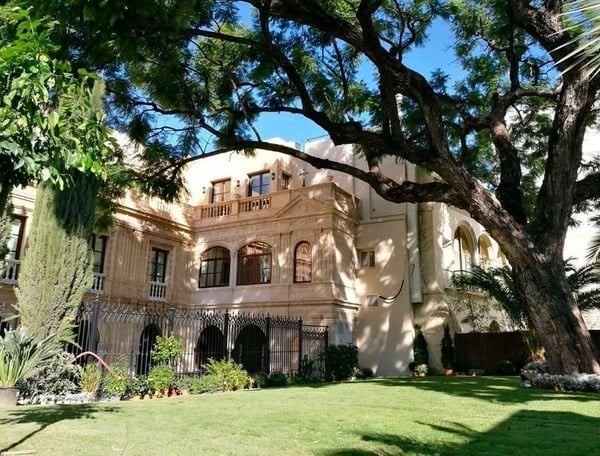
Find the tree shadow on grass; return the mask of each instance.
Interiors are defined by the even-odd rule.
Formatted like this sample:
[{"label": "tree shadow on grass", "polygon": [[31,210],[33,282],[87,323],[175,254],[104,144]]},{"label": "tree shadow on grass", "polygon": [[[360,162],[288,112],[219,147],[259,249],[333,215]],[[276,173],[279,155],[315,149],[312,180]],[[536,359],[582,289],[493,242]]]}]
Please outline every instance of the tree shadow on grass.
[{"label": "tree shadow on grass", "polygon": [[41,406],[22,408],[18,408],[8,413],[8,417],[0,419],[0,426],[5,426],[21,424],[39,424],[38,428],[32,431],[13,443],[3,448],[0,448],[0,454],[7,452],[21,445],[33,436],[44,430],[50,426],[61,421],[87,419],[94,419],[97,412],[107,413],[115,413],[119,411],[118,407],[110,406],[104,406],[96,404],[79,404],[77,405]]},{"label": "tree shadow on grass", "polygon": [[489,455],[504,454],[551,455],[580,455],[597,453],[597,431],[600,427],[600,418],[591,417],[569,412],[526,411],[517,412],[488,431],[478,432],[459,423],[449,422],[443,424],[417,423],[428,426],[439,435],[433,437],[428,433],[429,440],[419,440],[409,436],[380,433],[361,434],[361,438],[370,448],[344,448],[324,451],[321,456],[360,456],[423,455]]},{"label": "tree shadow on grass", "polygon": [[600,395],[596,393],[558,393],[550,391],[530,388],[526,389],[519,386],[520,380],[516,377],[428,377],[418,378],[405,377],[401,378],[383,378],[375,381],[379,385],[393,387],[408,387],[437,392],[457,396],[482,399],[492,402],[509,403],[526,403],[530,401],[559,400],[579,401],[583,402],[600,400]]}]

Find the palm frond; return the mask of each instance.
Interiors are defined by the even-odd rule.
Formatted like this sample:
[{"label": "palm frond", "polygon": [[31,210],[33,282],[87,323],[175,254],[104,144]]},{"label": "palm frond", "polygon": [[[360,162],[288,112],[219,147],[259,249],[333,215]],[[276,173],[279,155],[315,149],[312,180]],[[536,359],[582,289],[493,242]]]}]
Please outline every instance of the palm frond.
[{"label": "palm frond", "polygon": [[600,72],[600,0],[576,0],[567,4],[561,16],[566,24],[565,31],[571,31],[575,33],[574,37],[555,49],[558,50],[568,46],[577,45],[576,49],[570,52],[556,63],[556,64],[568,63],[567,68],[562,72],[565,73],[576,67],[581,67],[584,71],[585,77],[592,78]]}]

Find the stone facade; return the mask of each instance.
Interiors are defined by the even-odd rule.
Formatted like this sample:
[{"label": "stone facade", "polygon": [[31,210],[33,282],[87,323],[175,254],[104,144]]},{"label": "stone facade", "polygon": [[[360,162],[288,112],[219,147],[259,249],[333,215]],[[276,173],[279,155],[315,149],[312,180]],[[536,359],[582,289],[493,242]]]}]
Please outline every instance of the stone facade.
[{"label": "stone facade", "polygon": [[[440,204],[394,204],[381,199],[367,184],[345,174],[319,169],[281,154],[259,150],[252,156],[232,153],[209,157],[190,163],[186,169],[187,195],[183,202],[169,204],[131,192],[120,203],[114,226],[97,245],[99,266],[88,298],[141,305],[162,301],[168,307],[236,311],[298,317],[308,324],[329,325],[331,344],[357,343],[361,364],[381,375],[406,374],[411,360],[415,324],[420,324],[428,338],[433,364],[439,364],[439,343],[446,321],[459,331],[462,323],[450,313],[447,303],[448,272],[475,264],[500,265],[503,259],[494,241],[464,213]],[[26,252],[27,234],[34,201],[34,188],[18,189],[13,194],[14,211],[23,226],[17,240],[20,252],[7,260],[14,266]],[[328,139],[308,143],[305,148],[308,153],[367,169],[350,147],[335,147]],[[386,173],[400,182],[406,178],[423,181],[429,177],[405,162],[384,161]],[[0,315],[5,316],[14,302],[14,279],[5,275],[0,286]],[[309,280],[295,281],[296,251],[300,243],[308,243],[310,255],[303,265],[310,268]],[[248,245],[269,249],[265,257],[240,258]],[[212,263],[205,258],[209,249],[218,247],[219,260]],[[214,274],[202,270],[203,260],[206,268],[221,268]],[[216,281],[220,286],[202,286]],[[224,267],[228,275],[218,275]],[[259,267],[256,273],[245,269]]]}]

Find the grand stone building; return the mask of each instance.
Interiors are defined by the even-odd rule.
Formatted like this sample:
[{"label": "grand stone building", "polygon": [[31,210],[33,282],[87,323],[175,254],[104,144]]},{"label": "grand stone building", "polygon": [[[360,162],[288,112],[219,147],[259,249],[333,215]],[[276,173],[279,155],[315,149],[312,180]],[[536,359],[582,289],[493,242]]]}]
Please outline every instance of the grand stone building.
[{"label": "grand stone building", "polygon": [[[469,269],[472,265],[499,266],[505,261],[495,242],[465,213],[442,204],[397,204],[384,201],[365,183],[347,175],[327,170],[320,170],[283,154],[258,150],[252,158],[234,152],[193,161],[186,169],[187,197],[175,205],[132,192],[120,202],[114,227],[107,233],[99,233],[91,240],[94,253],[94,280],[86,299],[125,303],[132,306],[146,306],[161,303],[168,307],[255,313],[300,318],[307,323],[329,326],[330,344],[357,343],[361,364],[381,375],[405,374],[411,360],[415,324],[421,325],[430,343],[432,364],[439,364],[439,344],[443,326],[447,321],[457,332],[463,323],[449,310],[448,279],[450,271]],[[20,261],[27,252],[27,238],[34,201],[34,189],[19,189],[13,193],[14,221],[4,275],[0,281],[0,317],[10,314]],[[327,139],[309,142],[305,147],[307,153],[366,168],[350,147],[336,147]],[[389,160],[383,163],[387,174],[398,181],[430,179],[411,164]],[[117,334],[103,334],[100,327],[100,347],[120,338]]]}]

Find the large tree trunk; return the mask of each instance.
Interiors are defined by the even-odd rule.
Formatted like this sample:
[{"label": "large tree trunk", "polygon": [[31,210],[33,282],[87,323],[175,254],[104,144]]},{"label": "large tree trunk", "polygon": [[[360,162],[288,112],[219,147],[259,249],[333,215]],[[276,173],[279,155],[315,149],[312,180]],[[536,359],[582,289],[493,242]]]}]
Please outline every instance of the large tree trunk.
[{"label": "large tree trunk", "polygon": [[515,280],[524,301],[527,305],[531,318],[544,347],[551,372],[556,373],[595,373],[600,374],[599,356],[571,292],[567,284],[561,260],[555,265],[532,264],[531,257],[529,260],[519,264],[514,267]]}]

